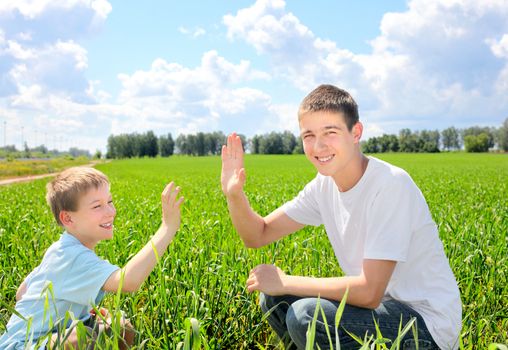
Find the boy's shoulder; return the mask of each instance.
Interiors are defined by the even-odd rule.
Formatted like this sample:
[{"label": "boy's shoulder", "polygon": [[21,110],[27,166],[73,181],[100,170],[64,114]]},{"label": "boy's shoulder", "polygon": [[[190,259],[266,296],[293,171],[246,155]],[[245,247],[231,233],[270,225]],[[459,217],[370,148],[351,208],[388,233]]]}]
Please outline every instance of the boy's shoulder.
[{"label": "boy's shoulder", "polygon": [[370,179],[375,181],[383,185],[394,185],[396,186],[405,184],[408,185],[413,185],[414,183],[411,177],[407,171],[397,166],[390,163],[371,156],[369,156],[369,164],[367,169],[368,173],[367,174]]}]

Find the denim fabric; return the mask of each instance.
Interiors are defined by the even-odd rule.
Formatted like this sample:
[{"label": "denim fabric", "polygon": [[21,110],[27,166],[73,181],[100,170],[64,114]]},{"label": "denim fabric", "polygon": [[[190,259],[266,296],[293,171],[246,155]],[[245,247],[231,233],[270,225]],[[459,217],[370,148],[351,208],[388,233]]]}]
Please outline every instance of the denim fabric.
[{"label": "denim fabric", "polygon": [[[350,349],[357,349],[362,346],[347,334],[349,332],[364,340],[366,334],[376,336],[375,319],[383,337],[394,341],[397,337],[402,319],[402,327],[415,316],[418,335],[418,341],[414,341],[412,329],[407,333],[399,345],[402,350],[416,349],[418,345],[418,350],[432,350],[439,349],[426,327],[422,318],[418,313],[408,306],[395,300],[389,300],[384,302],[375,310],[346,305],[338,329],[340,345],[341,350]],[[318,298],[304,298],[288,295],[274,297],[261,293],[260,302],[263,313],[268,313],[267,320],[276,333],[284,342],[286,349],[304,349],[306,344],[306,334],[308,327],[312,322]],[[320,304],[323,309],[334,349],[336,348],[335,339],[335,327],[334,322],[339,302],[325,299],[319,299]],[[316,322],[315,345],[323,349],[330,349],[330,343],[322,317],[320,312]],[[388,348],[393,344],[388,343]]]}]

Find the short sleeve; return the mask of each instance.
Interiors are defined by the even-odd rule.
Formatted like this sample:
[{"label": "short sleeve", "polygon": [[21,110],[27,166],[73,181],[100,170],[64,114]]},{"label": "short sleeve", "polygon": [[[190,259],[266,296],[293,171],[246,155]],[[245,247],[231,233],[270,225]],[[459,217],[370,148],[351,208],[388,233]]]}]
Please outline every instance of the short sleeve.
[{"label": "short sleeve", "polygon": [[25,277],[24,282],[25,282],[27,287],[29,286],[32,279],[35,274],[37,274],[40,269],[40,265],[39,265],[33,270]]},{"label": "short sleeve", "polygon": [[100,259],[93,251],[87,250],[79,254],[74,261],[73,265],[63,282],[64,289],[61,294],[62,298],[77,303],[85,305],[95,304],[102,287],[111,274],[120,268],[112,264],[105,260]]},{"label": "short sleeve", "polygon": [[412,233],[412,221],[415,214],[414,209],[415,200],[419,200],[416,186],[410,177],[405,173],[401,173],[396,175],[388,185],[381,188],[371,204],[369,214],[366,216],[368,221],[364,252],[364,259],[370,259],[391,260],[403,262],[406,261]]},{"label": "short sleeve", "polygon": [[289,217],[299,223],[306,225],[318,226],[322,224],[322,220],[317,199],[319,195],[319,190],[320,186],[318,177],[316,177],[303,188],[295,198],[290,201],[285,203],[281,208]]}]

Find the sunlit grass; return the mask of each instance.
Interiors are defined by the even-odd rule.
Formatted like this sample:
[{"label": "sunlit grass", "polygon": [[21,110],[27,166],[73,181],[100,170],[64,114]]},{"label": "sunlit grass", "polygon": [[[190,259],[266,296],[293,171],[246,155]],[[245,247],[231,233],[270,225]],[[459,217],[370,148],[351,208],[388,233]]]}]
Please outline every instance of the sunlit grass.
[{"label": "sunlit grass", "polygon": [[[323,228],[307,228],[276,243],[258,250],[246,249],[231,225],[225,201],[220,189],[220,157],[173,157],[168,159],[140,159],[116,161],[96,167],[110,176],[117,213],[114,240],[100,244],[97,249],[99,255],[118,265],[123,265],[144,245],[160,224],[160,193],[168,181],[173,180],[180,186],[185,197],[181,229],[156,268],[138,293],[106,297],[104,307],[124,310],[139,335],[136,340],[138,348],[193,348],[200,338],[200,348],[245,349],[271,347],[277,343],[257,304],[257,294],[246,294],[245,283],[250,268],[261,263],[274,263],[290,274],[321,276],[342,275]],[[490,343],[507,344],[508,320],[508,155],[444,154],[386,154],[379,157],[407,170],[419,186],[427,200],[453,270],[458,281],[464,306],[462,337],[464,347],[487,348]],[[44,187],[47,180],[40,180],[32,183],[0,187],[0,299],[3,303],[0,311],[0,333],[4,328],[11,311],[3,304],[13,306],[16,289],[23,279],[40,261],[45,251],[60,233],[44,200]],[[246,192],[253,206],[261,215],[266,214],[294,196],[316,173],[304,156],[248,156],[246,160],[247,178]]]}]

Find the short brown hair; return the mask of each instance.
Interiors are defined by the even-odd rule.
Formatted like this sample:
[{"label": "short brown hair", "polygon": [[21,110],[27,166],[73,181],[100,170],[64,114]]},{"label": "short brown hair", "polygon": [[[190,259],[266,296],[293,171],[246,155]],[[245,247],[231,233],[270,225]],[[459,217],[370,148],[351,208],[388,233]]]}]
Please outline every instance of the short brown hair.
[{"label": "short brown hair", "polygon": [[354,125],[359,121],[358,107],[352,96],[346,91],[332,85],[324,85],[319,86],[308,94],[301,103],[299,108],[298,115],[299,120],[308,113],[323,111],[330,112],[342,113],[349,131],[351,131]]},{"label": "short brown hair", "polygon": [[59,218],[61,210],[72,211],[77,210],[79,197],[91,188],[98,188],[103,185],[109,185],[109,181],[106,175],[96,169],[89,167],[72,167],[58,174],[51,182],[46,185],[46,199],[57,222],[61,227],[63,225]]}]

